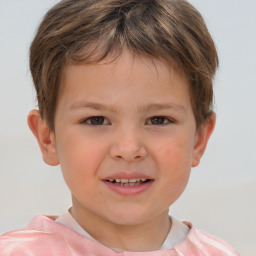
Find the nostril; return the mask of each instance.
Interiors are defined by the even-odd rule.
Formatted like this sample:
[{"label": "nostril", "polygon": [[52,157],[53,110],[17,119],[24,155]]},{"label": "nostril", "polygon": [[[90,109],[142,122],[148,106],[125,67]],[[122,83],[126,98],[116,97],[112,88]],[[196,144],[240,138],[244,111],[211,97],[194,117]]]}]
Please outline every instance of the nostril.
[{"label": "nostril", "polygon": [[119,155],[114,156],[117,158],[115,159],[122,159],[128,161],[132,161],[139,160],[143,159],[143,156],[139,155],[134,156],[132,155],[123,155],[125,156]]},{"label": "nostril", "polygon": [[129,162],[136,161],[140,161],[146,157],[147,155],[147,151],[144,145],[138,144],[139,145],[134,145],[130,143],[115,143],[111,146],[110,151],[110,156],[114,159],[119,160],[123,159],[122,160]]}]

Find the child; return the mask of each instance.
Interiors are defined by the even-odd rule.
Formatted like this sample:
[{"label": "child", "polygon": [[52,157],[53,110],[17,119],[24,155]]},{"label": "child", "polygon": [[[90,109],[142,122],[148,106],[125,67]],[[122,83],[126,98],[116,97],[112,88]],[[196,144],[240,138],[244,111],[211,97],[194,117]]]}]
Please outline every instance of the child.
[{"label": "child", "polygon": [[0,237],[0,255],[172,255],[239,255],[226,243],[193,227],[190,223],[183,223],[168,215],[169,208],[179,197],[185,188],[189,178],[191,168],[198,165],[203,154],[215,124],[215,115],[212,108],[213,91],[212,82],[218,63],[218,59],[215,46],[200,14],[186,0],[76,0],[63,0],[51,9],[46,15],[40,26],[30,49],[30,66],[37,94],[39,110],[32,110],[28,117],[28,124],[37,139],[45,162],[50,165],[60,165],[66,182],[72,194],[72,206],[69,211],[60,216],[37,216],[23,229],[6,233]]}]

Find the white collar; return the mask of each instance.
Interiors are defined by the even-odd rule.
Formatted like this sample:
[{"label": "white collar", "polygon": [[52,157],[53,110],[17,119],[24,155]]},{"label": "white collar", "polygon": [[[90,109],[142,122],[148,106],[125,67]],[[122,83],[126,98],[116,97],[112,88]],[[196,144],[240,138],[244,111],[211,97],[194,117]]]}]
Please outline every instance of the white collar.
[{"label": "white collar", "polygon": [[[183,223],[176,219],[172,217],[170,217],[172,221],[172,225],[170,230],[163,244],[160,249],[170,249],[172,248],[183,241],[186,237],[189,231],[189,227]],[[68,210],[67,212],[57,218],[55,221],[65,226],[79,234],[94,241],[97,241],[86,232],[76,221],[70,213]]]}]

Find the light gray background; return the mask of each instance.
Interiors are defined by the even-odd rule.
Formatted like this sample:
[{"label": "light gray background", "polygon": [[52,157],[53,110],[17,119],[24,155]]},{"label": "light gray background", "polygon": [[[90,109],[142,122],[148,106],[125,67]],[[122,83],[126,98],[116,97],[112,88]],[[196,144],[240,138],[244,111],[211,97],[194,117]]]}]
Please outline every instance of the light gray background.
[{"label": "light gray background", "polygon": [[[186,191],[182,196],[171,208],[171,213],[179,219],[192,221],[194,225],[226,240],[244,255],[251,256],[256,256],[256,141],[256,8],[256,0],[190,0],[204,16],[218,48],[220,59],[220,67],[215,82],[215,87],[217,122],[216,128],[200,166],[192,170],[192,175]],[[49,167],[43,163],[39,149],[35,140],[27,127],[26,118],[28,111],[35,106],[35,99],[28,67],[28,49],[36,28],[44,13],[57,1],[51,0],[0,0],[0,155],[0,233],[23,226],[36,214],[59,214],[67,210],[71,202],[69,193],[62,178],[59,167]]]}]

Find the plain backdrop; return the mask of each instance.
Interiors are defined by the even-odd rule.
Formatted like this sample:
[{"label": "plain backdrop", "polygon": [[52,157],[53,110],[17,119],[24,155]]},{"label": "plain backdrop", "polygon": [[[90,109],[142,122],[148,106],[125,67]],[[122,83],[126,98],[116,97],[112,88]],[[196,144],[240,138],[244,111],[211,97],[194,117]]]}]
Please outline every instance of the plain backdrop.
[{"label": "plain backdrop", "polygon": [[[220,60],[220,66],[214,83],[217,120],[216,127],[200,166],[192,170],[192,174],[187,189],[181,197],[170,209],[170,213],[181,220],[190,220],[198,227],[227,241],[243,255],[256,256],[256,134],[256,12],[256,0],[190,0],[196,6],[204,17],[218,49]],[[39,1],[31,0],[0,0],[0,177],[0,233],[26,225],[31,218],[37,214],[60,214],[66,211],[71,205],[70,195],[61,175],[60,168],[47,166],[42,160],[36,141],[27,127],[26,120],[28,111],[36,106],[33,88],[28,66],[28,49],[36,29],[45,12],[58,1],[52,0],[43,0]]]}]

